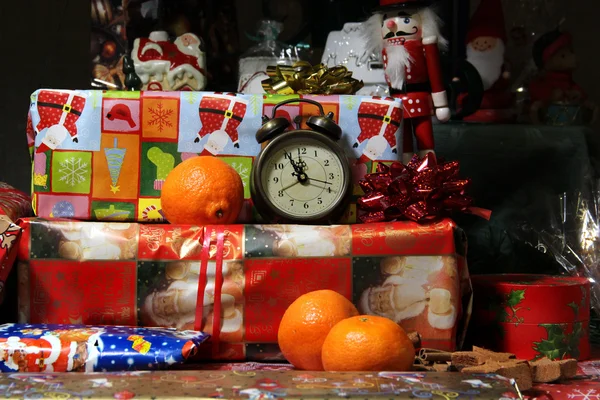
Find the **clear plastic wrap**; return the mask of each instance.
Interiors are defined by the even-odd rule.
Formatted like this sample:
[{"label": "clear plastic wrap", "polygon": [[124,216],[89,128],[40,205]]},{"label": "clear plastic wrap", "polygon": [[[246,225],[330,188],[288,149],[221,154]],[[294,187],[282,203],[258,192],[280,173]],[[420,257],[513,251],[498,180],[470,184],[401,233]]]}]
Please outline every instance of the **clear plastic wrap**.
[{"label": "clear plastic wrap", "polygon": [[292,66],[295,62],[308,58],[305,54],[308,50],[307,46],[302,45],[290,46],[277,40],[284,27],[282,23],[272,20],[261,20],[255,37],[251,37],[258,43],[241,56],[239,63],[239,79],[238,92],[248,94],[260,94],[264,93],[261,84],[262,80],[267,79],[267,67],[272,66]]},{"label": "clear plastic wrap", "polygon": [[591,306],[598,314],[600,307],[600,180],[591,184],[589,192],[565,193],[548,197],[548,217],[543,224],[523,223],[517,226],[515,236],[555,260],[566,274],[573,276],[584,277],[591,282]]}]

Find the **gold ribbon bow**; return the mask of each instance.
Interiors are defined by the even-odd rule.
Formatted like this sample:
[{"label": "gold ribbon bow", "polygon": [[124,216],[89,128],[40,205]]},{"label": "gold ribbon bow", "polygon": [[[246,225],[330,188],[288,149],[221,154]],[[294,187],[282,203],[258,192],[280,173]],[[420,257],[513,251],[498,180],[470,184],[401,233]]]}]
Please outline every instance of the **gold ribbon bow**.
[{"label": "gold ribbon bow", "polygon": [[293,94],[318,94],[322,95],[341,94],[354,94],[364,86],[363,82],[351,77],[353,73],[344,66],[337,66],[330,68],[323,64],[313,66],[309,63],[304,61],[300,61],[291,66],[268,66],[267,71],[269,79],[263,81],[262,85],[266,93],[286,95]]}]

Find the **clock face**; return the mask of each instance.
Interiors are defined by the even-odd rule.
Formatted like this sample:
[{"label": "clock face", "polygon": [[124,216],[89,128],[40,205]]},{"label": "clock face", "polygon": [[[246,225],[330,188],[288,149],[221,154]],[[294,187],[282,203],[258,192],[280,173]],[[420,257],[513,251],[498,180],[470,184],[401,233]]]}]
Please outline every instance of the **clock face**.
[{"label": "clock face", "polygon": [[345,168],[345,160],[340,160],[339,156],[324,142],[308,135],[302,135],[294,132],[283,141],[273,144],[263,156],[262,167],[260,173],[260,184],[267,199],[280,213],[286,214],[296,219],[309,218],[327,213],[338,206],[343,199],[349,178]]}]

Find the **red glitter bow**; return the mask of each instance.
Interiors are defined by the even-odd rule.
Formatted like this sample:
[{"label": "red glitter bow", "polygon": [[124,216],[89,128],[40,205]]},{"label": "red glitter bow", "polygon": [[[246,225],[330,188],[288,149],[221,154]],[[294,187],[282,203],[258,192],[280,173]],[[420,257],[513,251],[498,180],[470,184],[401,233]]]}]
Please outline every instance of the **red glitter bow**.
[{"label": "red glitter bow", "polygon": [[407,219],[421,223],[436,220],[454,211],[459,211],[474,214],[486,219],[490,219],[491,211],[472,207],[473,199],[464,193],[471,182],[470,179],[458,179],[459,167],[459,161],[446,162],[438,164],[433,154],[429,153],[421,159],[416,154],[406,166],[399,162],[395,162],[389,166],[379,163],[375,173],[368,174],[359,183],[365,194],[357,202],[358,208],[362,211],[359,215],[359,220],[364,223],[391,221],[403,219]]}]

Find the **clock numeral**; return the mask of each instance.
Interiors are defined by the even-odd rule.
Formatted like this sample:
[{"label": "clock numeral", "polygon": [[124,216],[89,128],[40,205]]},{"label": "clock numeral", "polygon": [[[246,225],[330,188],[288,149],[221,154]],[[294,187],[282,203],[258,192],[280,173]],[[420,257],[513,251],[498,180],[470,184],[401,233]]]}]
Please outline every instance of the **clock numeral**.
[{"label": "clock numeral", "polygon": [[330,185],[327,189],[327,192],[329,193],[333,192],[331,191],[331,187]]},{"label": "clock numeral", "polygon": [[309,207],[309,204],[308,203],[304,203],[303,207],[306,209],[310,208]]},{"label": "clock numeral", "polygon": [[293,206],[294,204],[294,200],[292,199],[290,199],[290,205]]},{"label": "clock numeral", "polygon": [[[301,150],[301,154],[304,155],[308,154],[307,153],[307,149],[306,148],[302,148]],[[299,150],[300,152],[300,149]]]},{"label": "clock numeral", "polygon": [[[330,166],[330,161],[328,160],[324,160],[324,166]],[[316,154],[316,151],[315,152]]]},{"label": "clock numeral", "polygon": [[334,174],[333,173],[329,173],[329,179],[334,179]]},{"label": "clock numeral", "polygon": [[277,170],[279,169],[282,170],[284,169],[284,164],[282,163],[275,163],[274,165],[274,169]]},{"label": "clock numeral", "polygon": [[319,205],[323,203],[322,199],[320,196],[317,200],[317,204],[319,204]]},{"label": "clock numeral", "polygon": [[283,197],[284,195],[283,190],[279,190],[278,193],[278,197]]},{"label": "clock numeral", "polygon": [[279,182],[279,178],[278,177],[274,177],[273,180],[276,184],[277,183]]},{"label": "clock numeral", "polygon": [[316,149],[314,152],[316,158],[317,156],[318,158],[318,153]]}]

